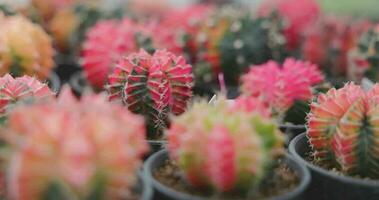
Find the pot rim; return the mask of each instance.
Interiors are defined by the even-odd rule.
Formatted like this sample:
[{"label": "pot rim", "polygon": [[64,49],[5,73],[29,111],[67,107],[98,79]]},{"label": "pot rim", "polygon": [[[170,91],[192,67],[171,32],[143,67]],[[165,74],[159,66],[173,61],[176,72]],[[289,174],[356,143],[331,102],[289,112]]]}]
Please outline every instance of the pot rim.
[{"label": "pot rim", "polygon": [[59,77],[56,72],[52,71],[49,76],[46,80],[50,83],[50,84],[49,88],[50,87],[52,91],[58,93],[60,89],[61,85],[61,81]]},{"label": "pot rim", "polygon": [[289,151],[293,156],[296,160],[297,160],[302,164],[306,166],[312,171],[314,171],[325,176],[329,176],[333,179],[346,183],[363,186],[370,187],[374,187],[379,189],[379,180],[366,180],[355,178],[350,176],[342,175],[322,168],[311,163],[307,161],[301,156],[300,156],[296,150],[295,146],[302,140],[306,139],[306,134],[305,132],[297,136],[290,142],[289,147]]},{"label": "pot rim", "polygon": [[[164,149],[155,153],[147,159],[144,165],[143,169],[146,176],[145,176],[150,182],[152,187],[164,192],[164,194],[174,194],[177,198],[185,200],[205,200],[210,198],[197,196],[177,191],[163,184],[154,178],[152,171],[153,164],[158,157],[166,156],[169,160],[168,150]],[[300,179],[300,181],[296,188],[287,193],[277,196],[272,197],[269,199],[279,199],[284,200],[293,198],[304,192],[309,185],[311,181],[311,176],[309,170],[290,155],[285,153],[286,162],[293,164],[288,167],[297,172]]]}]

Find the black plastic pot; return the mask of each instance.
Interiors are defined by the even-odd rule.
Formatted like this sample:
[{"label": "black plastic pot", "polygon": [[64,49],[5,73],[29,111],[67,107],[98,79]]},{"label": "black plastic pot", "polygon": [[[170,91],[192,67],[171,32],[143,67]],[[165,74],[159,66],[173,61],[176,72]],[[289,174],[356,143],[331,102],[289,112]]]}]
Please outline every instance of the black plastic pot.
[{"label": "black plastic pot", "polygon": [[76,95],[79,97],[82,95],[83,91],[89,89],[87,90],[92,90],[87,81],[83,72],[76,72],[76,73],[72,75],[69,81],[69,83],[75,95]]},{"label": "black plastic pot", "polygon": [[139,170],[138,175],[137,185],[133,188],[134,192],[135,192],[141,195],[141,199],[144,200],[151,200],[153,196],[153,191],[151,185],[147,179],[146,180],[145,175],[141,170],[140,172]]},{"label": "black plastic pot", "polygon": [[50,75],[47,80],[47,83],[51,90],[55,92],[59,92],[61,86],[61,82],[58,76],[55,72],[51,72]]},{"label": "black plastic pot", "polygon": [[307,192],[307,199],[322,200],[371,200],[375,200],[379,199],[379,181],[368,180],[364,180],[341,175],[334,172],[323,169],[310,163],[304,159],[307,153],[311,150],[306,138],[305,132],[292,140],[289,147],[289,150],[296,160],[309,168],[311,172],[312,178],[311,186]]},{"label": "black plastic pot", "polygon": [[55,62],[57,67],[56,66],[55,71],[60,78],[63,83],[67,83],[70,79],[73,74],[82,70],[78,62],[78,58],[74,57],[74,56],[62,54],[58,54],[55,58]]},{"label": "black plastic pot", "polygon": [[[165,164],[165,163],[169,158],[167,150],[161,150],[153,155],[145,162],[144,167],[145,178],[147,178],[153,188],[154,195],[154,199],[161,200],[159,199],[174,200],[203,200],[208,199],[203,197],[195,196],[177,191],[164,185],[155,179],[153,175],[153,171]],[[299,186],[289,193],[283,195],[271,198],[277,200],[299,200],[304,199],[303,195],[308,186],[310,182],[310,174],[308,170],[303,166],[295,161],[291,156],[287,155],[285,161],[292,170],[296,171],[299,175],[301,179]]]}]

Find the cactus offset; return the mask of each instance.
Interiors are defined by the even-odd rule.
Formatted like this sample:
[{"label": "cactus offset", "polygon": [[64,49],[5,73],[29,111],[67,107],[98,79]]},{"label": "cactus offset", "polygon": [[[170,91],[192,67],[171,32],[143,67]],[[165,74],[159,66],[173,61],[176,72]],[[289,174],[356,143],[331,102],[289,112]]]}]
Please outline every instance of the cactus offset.
[{"label": "cactus offset", "polygon": [[143,50],[138,53],[134,53],[120,60],[116,66],[113,73],[109,77],[109,85],[108,89],[110,94],[110,100],[122,101],[132,112],[144,115],[147,121],[148,131],[149,137],[154,138],[160,137],[163,129],[167,127],[168,123],[168,115],[171,113],[178,115],[184,112],[188,102],[192,95],[192,84],[193,78],[191,65],[186,64],[184,58],[173,54],[164,50],[157,50],[152,56]]},{"label": "cactus offset", "polygon": [[247,191],[258,185],[261,178],[265,175],[268,166],[283,148],[283,139],[274,123],[268,119],[262,118],[258,113],[252,112],[246,112],[243,110],[228,106],[227,102],[222,100],[213,106],[204,101],[195,103],[192,108],[182,115],[173,118],[172,123],[167,132],[168,142],[168,148],[171,158],[177,163],[187,179],[194,187],[210,187],[219,192]]},{"label": "cactus offset", "polygon": [[0,29],[0,75],[5,75],[6,73],[10,73],[15,76],[20,76],[25,75],[36,76],[41,79],[45,79],[49,76],[54,64],[53,58],[54,52],[50,38],[44,30],[24,17],[19,15],[11,16],[4,16],[0,12],[0,27],[8,27]]},{"label": "cactus offset", "polygon": [[379,162],[378,150],[379,144],[377,141],[377,128],[379,109],[378,105],[379,86],[377,83],[369,92],[364,92],[360,87],[351,83],[347,83],[342,89],[331,89],[325,94],[321,94],[316,101],[311,104],[311,112],[309,113],[307,134],[316,161],[326,164],[332,167],[336,167],[346,174],[372,178],[379,178],[378,170]]},{"label": "cactus offset", "polygon": [[313,86],[319,83],[323,80],[323,76],[316,65],[306,62],[299,61],[292,58],[287,58],[282,66],[272,60],[267,63],[259,66],[252,66],[249,72],[242,77],[242,89],[243,95],[252,98],[258,98],[269,105],[274,115],[276,115],[280,118],[284,116],[285,112],[294,105],[296,101],[309,101],[312,97],[312,86]]},{"label": "cactus offset", "polygon": [[[17,107],[10,115],[9,124],[4,133],[10,146],[6,171],[7,175],[6,182],[8,198],[13,199],[96,199],[128,199],[132,188],[136,182],[136,174],[141,164],[141,157],[147,149],[147,145],[144,139],[144,122],[142,118],[127,111],[122,106],[110,104],[104,96],[85,95],[79,102],[66,87],[56,102],[48,104],[37,104]],[[41,116],[47,117],[40,121]]]},{"label": "cactus offset", "polygon": [[20,101],[30,99],[39,101],[40,100],[49,100],[53,98],[54,94],[49,88],[46,84],[40,82],[36,79],[28,76],[19,77],[15,78],[8,74],[0,78],[0,115],[2,116],[7,114],[9,109],[16,103]]}]

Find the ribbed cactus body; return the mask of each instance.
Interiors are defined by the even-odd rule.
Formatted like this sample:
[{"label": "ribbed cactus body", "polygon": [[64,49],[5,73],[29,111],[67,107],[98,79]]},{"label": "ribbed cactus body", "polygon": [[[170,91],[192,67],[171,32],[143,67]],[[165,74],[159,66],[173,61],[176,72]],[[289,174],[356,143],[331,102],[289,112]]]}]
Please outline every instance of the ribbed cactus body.
[{"label": "ribbed cactus body", "polygon": [[[110,104],[104,96],[85,95],[79,102],[69,91],[69,87],[64,89],[57,101],[48,104],[44,103],[17,107],[10,116],[9,125],[3,132],[10,149],[6,166],[6,182],[7,194],[9,199],[101,199],[128,199],[132,188],[136,182],[136,175],[141,163],[141,157],[147,149],[147,145],[144,139],[144,119],[129,112],[121,106]],[[40,120],[43,115],[46,120]]]},{"label": "ribbed cactus body", "polygon": [[284,62],[282,66],[273,61],[270,61],[265,64],[251,67],[250,71],[242,77],[242,84],[241,88],[244,96],[251,98],[256,98],[266,103],[271,108],[274,115],[282,116],[290,107],[294,105],[295,101],[307,101],[311,99],[313,91],[312,87],[323,81],[323,75],[316,65],[306,62],[299,61],[292,58],[288,58]]},{"label": "ribbed cactus body", "polygon": [[184,112],[192,95],[192,84],[193,78],[191,65],[186,64],[184,58],[180,56],[178,57],[171,53],[163,50],[156,51],[153,56],[142,50],[138,53],[132,54],[120,60],[115,68],[114,72],[109,77],[109,86],[110,100],[118,101],[122,101],[132,112],[144,115],[147,121],[149,130],[149,137],[156,137],[161,136],[163,130],[168,124],[168,115],[171,113],[178,115]]},{"label": "ribbed cactus body", "polygon": [[39,82],[37,79],[27,76],[15,78],[8,74],[0,78],[0,115],[4,115],[8,113],[7,111],[13,106],[20,101],[27,100],[37,100],[35,101],[53,99],[54,94],[49,88],[46,84]]},{"label": "ribbed cactus body", "polygon": [[188,180],[193,186],[200,187],[210,187],[219,192],[247,191],[258,184],[261,179],[265,174],[268,166],[272,161],[277,153],[282,150],[282,138],[273,122],[267,119],[263,118],[257,112],[245,112],[242,107],[236,107],[228,104],[222,100],[214,105],[210,105],[206,102],[195,103],[192,108],[182,115],[174,118],[170,127],[167,132],[168,142],[168,147],[171,158],[176,161]]},{"label": "ribbed cactus body", "polygon": [[364,92],[359,86],[349,83],[339,90],[331,89],[326,94],[322,94],[318,97],[317,101],[312,103],[308,121],[308,129],[307,134],[316,160],[332,166],[337,165],[344,173],[366,177],[375,178],[379,177],[378,171],[379,161],[377,136],[378,138],[377,127],[379,110],[378,103],[378,94],[379,85],[375,85],[369,92]]}]

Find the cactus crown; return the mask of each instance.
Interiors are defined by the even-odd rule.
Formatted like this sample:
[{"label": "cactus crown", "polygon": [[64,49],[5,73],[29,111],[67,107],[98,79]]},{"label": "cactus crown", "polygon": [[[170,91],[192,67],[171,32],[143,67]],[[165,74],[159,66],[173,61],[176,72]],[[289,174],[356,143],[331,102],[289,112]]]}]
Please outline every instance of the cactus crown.
[{"label": "cactus crown", "polygon": [[241,88],[244,96],[247,96],[251,98],[258,98],[269,105],[272,110],[273,114],[277,116],[280,122],[284,116],[286,111],[298,100],[303,101],[309,101],[312,97],[312,87],[323,80],[323,76],[316,65],[306,62],[299,61],[292,58],[287,58],[281,67],[277,62],[271,61],[265,64],[257,66],[252,66],[249,72],[242,77],[242,84]]},{"label": "cactus crown", "polygon": [[45,79],[49,76],[54,64],[53,58],[54,52],[51,40],[47,33],[39,26],[33,23],[26,18],[20,15],[8,16],[4,16],[0,11],[0,27],[8,27],[0,29],[0,75],[4,75],[10,73],[16,76],[29,75],[34,75],[41,79]]},{"label": "cactus crown", "polygon": [[25,100],[29,100],[29,99],[38,101],[43,100],[49,100],[53,98],[54,94],[49,88],[46,84],[40,82],[36,79],[28,76],[26,76],[15,78],[8,74],[0,78],[0,116],[6,116],[8,112],[15,104]]},{"label": "cactus crown", "polygon": [[[69,92],[70,88],[65,88],[56,102],[48,104],[35,104],[27,106],[19,106],[10,114],[8,126],[3,130],[4,136],[10,147],[7,157],[6,174],[6,180],[7,194],[10,199],[125,199],[136,182],[136,173],[140,167],[142,154],[147,150],[147,145],[144,139],[144,119],[129,112],[121,106],[110,104],[104,96],[87,95],[79,101]],[[45,120],[41,120],[42,115]]]},{"label": "cactus crown", "polygon": [[180,116],[173,118],[172,123],[167,132],[168,142],[168,147],[171,158],[176,161],[188,180],[193,186],[200,187],[210,187],[219,192],[245,191],[251,189],[254,185],[258,183],[265,174],[265,169],[268,165],[282,148],[282,138],[273,122],[267,119],[263,118],[256,112],[245,112],[243,108],[229,107],[225,101],[218,102],[213,106],[204,101],[194,104],[187,112]]},{"label": "cactus crown", "polygon": [[378,149],[379,145],[377,137],[377,129],[379,109],[378,104],[379,86],[377,83],[370,91],[366,92],[359,86],[352,83],[347,83],[342,89],[331,89],[325,94],[320,94],[315,102],[311,103],[311,110],[309,114],[307,135],[316,161],[326,164],[332,167],[336,167],[346,174],[357,175],[364,177],[379,178],[379,164]]},{"label": "cactus crown", "polygon": [[146,119],[148,128],[148,136],[152,138],[160,137],[164,128],[168,126],[168,117],[170,113],[178,115],[184,112],[192,95],[192,86],[193,78],[191,65],[187,64],[182,56],[177,56],[164,50],[158,50],[152,55],[142,50],[138,53],[134,53],[120,60],[116,66],[113,72],[109,77],[109,85],[108,90],[110,95],[109,99],[123,102],[132,112],[144,115]]}]

